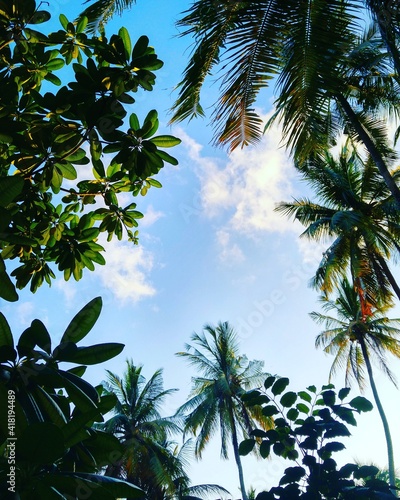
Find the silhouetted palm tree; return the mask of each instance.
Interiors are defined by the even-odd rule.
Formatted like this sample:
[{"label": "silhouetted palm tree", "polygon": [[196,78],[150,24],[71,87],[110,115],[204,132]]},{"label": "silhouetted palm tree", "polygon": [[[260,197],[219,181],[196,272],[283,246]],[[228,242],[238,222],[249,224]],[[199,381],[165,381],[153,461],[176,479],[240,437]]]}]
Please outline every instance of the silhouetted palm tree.
[{"label": "silhouetted palm tree", "polygon": [[124,448],[124,454],[116,464],[107,468],[106,475],[114,477],[122,477],[140,487],[145,491],[148,498],[156,498],[156,493],[162,488],[171,493],[175,491],[174,478],[183,473],[182,465],[171,449],[169,436],[181,432],[179,427],[173,418],[162,417],[160,411],[167,397],[177,390],[175,389],[164,390],[163,385],[162,370],[157,370],[147,382],[142,373],[142,366],[135,366],[131,360],[127,360],[126,370],[121,378],[108,370],[107,381],[104,385],[107,392],[115,394],[118,399],[111,418],[99,427],[118,437]]},{"label": "silhouetted palm tree", "polygon": [[387,444],[390,485],[395,487],[395,473],[393,447],[388,422],[380,400],[374,378],[371,360],[375,359],[380,367],[396,386],[396,381],[388,365],[386,354],[387,352],[400,359],[400,328],[400,319],[390,319],[382,314],[388,310],[387,306],[377,309],[371,306],[359,292],[347,279],[343,279],[338,290],[338,297],[334,300],[328,300],[324,295],[321,300],[325,311],[335,311],[335,316],[326,315],[315,312],[311,313],[311,317],[317,322],[324,325],[325,330],[316,337],[316,346],[323,348],[325,352],[335,356],[330,373],[330,380],[337,370],[344,367],[346,375],[345,382],[349,386],[353,378],[361,389],[365,386],[365,370],[366,370],[376,405],[378,409],[383,425]]},{"label": "silhouetted palm tree", "polygon": [[238,468],[240,485],[243,500],[247,500],[242,467],[239,451],[239,440],[241,435],[248,433],[255,427],[256,422],[266,428],[270,427],[271,421],[262,415],[260,407],[247,408],[241,399],[241,395],[247,390],[260,386],[264,381],[267,374],[263,372],[263,361],[250,361],[244,356],[240,355],[235,331],[229,323],[223,322],[216,326],[206,325],[202,334],[194,333],[191,338],[193,344],[186,344],[184,352],[177,353],[178,356],[185,357],[196,369],[198,375],[192,378],[192,390],[188,401],[178,409],[177,415],[184,416],[184,431],[193,433],[196,437],[195,453],[199,457],[219,427],[221,439],[221,454],[223,458],[228,458],[228,442],[232,444],[236,463]]}]

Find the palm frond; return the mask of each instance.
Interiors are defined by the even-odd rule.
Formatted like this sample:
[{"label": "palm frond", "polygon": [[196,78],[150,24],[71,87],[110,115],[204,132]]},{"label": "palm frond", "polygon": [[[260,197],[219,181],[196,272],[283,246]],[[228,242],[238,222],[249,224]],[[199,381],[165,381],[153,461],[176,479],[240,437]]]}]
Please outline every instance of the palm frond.
[{"label": "palm frond", "polygon": [[[130,8],[137,1],[133,0],[96,0],[79,15],[78,20],[84,17],[88,18],[87,32],[92,33],[104,31],[105,24],[116,14],[121,15],[123,11]],[[86,0],[85,4],[86,4],[94,0]]]}]

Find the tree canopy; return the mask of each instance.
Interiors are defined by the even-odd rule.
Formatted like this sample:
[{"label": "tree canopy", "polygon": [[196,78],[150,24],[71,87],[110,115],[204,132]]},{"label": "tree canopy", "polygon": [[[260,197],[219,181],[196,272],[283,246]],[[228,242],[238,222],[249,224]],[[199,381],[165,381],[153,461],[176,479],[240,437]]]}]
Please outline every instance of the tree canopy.
[{"label": "tree canopy", "polygon": [[[138,241],[137,222],[143,215],[137,208],[135,197],[146,194],[150,187],[162,187],[154,177],[166,163],[178,164],[164,149],[178,144],[181,140],[167,135],[156,135],[159,124],[157,111],[151,109],[143,121],[134,113],[127,112],[135,101],[133,94],[152,90],[156,79],[155,72],[163,65],[145,35],[132,44],[127,28],[122,28],[108,39],[105,35],[92,37],[86,33],[87,17],[82,17],[78,23],[71,22],[61,13],[59,31],[45,34],[32,28],[49,20],[51,14],[38,8],[34,0],[22,2],[0,2],[0,250],[1,297],[7,300],[17,300],[16,288],[23,288],[29,284],[33,293],[44,282],[50,283],[56,276],[50,263],[54,263],[67,281],[72,275],[76,281],[81,278],[84,269],[94,270],[95,266],[104,264],[104,247],[97,241],[102,232],[108,239],[125,237],[134,243]],[[19,261],[8,278],[4,261],[8,259]],[[120,194],[132,194],[132,200],[122,205]]]}]

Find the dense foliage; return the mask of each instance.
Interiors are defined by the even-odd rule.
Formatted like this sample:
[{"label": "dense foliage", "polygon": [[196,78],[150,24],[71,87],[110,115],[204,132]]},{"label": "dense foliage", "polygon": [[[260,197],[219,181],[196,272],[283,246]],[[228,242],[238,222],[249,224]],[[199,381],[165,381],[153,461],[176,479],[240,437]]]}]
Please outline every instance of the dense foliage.
[{"label": "dense foliage", "polygon": [[381,499],[394,498],[387,483],[374,477],[379,473],[378,467],[352,464],[347,464],[339,468],[332,455],[346,447],[340,440],[351,435],[347,425],[356,425],[355,414],[372,410],[372,404],[360,395],[345,403],[351,389],[345,388],[336,393],[332,385],[325,386],[318,392],[316,386],[310,386],[305,390],[297,392],[286,390],[290,380],[284,377],[269,376],[264,383],[264,390],[250,391],[242,397],[250,407],[262,405],[263,414],[274,419],[275,427],[270,430],[254,429],[251,437],[240,444],[240,451],[242,455],[249,453],[254,447],[258,447],[262,458],[268,458],[272,453],[296,463],[292,466],[287,468],[278,485],[267,492],[262,492],[257,496],[257,500],[272,500],[277,498],[289,500],[297,498],[310,499],[338,499],[371,498]]},{"label": "dense foliage", "polygon": [[[49,20],[49,13],[38,9],[34,0],[10,2],[0,2],[0,250],[0,274],[1,278],[0,297],[10,300],[17,300],[14,285],[6,273],[4,259],[14,259],[21,263],[11,273],[18,289],[29,285],[33,292],[45,281],[50,284],[55,275],[50,263],[54,262],[67,281],[72,275],[78,281],[84,269],[94,270],[96,264],[104,264],[103,248],[98,241],[99,233],[106,233],[108,242],[114,236],[121,240],[124,235],[135,244],[138,238],[137,222],[142,216],[133,199],[123,206],[120,194],[145,195],[150,186],[161,187],[154,177],[166,162],[177,164],[176,160],[162,149],[181,142],[172,136],[155,136],[159,124],[156,110],[149,111],[142,123],[134,112],[128,115],[128,109],[135,101],[133,94],[139,91],[152,91],[156,76],[153,72],[163,66],[145,35],[132,45],[127,29],[123,28],[109,38],[86,35],[87,18],[82,17],[78,24],[70,22],[64,15],[60,15],[60,29],[47,35],[31,27]],[[60,77],[71,80],[63,85]],[[57,75],[67,65],[67,70]]]},{"label": "dense foliage", "polygon": [[[117,398],[111,394],[102,394],[102,386],[94,387],[82,378],[88,365],[101,363],[119,354],[124,344],[110,343],[82,347],[77,345],[91,330],[100,314],[102,303],[100,298],[96,298],[86,305],[72,320],[64,332],[58,345],[53,347],[49,332],[40,320],[34,319],[15,345],[10,328],[4,316],[0,312],[0,395],[3,407],[7,407],[13,418],[5,411],[1,411],[0,430],[0,492],[2,498],[17,498],[29,500],[38,500],[54,498],[82,498],[96,490],[96,498],[112,499],[122,496],[133,498],[143,498],[143,492],[137,487],[117,479],[109,478],[100,474],[102,468],[115,462],[122,456],[123,448],[118,439],[102,431],[93,429],[94,422],[103,422],[103,416],[113,408]],[[76,367],[65,369],[61,368],[61,363],[73,363]]]}]

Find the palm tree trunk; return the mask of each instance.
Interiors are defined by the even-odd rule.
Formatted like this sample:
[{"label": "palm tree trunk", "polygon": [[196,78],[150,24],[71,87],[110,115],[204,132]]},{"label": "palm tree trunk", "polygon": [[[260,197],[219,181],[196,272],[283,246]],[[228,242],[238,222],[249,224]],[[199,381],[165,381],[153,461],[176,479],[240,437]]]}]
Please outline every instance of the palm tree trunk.
[{"label": "palm tree trunk", "polygon": [[371,156],[383,178],[388,188],[396,201],[399,208],[400,208],[400,191],[389,171],[385,161],[382,155],[368,133],[360,122],[356,114],[347,100],[342,94],[336,94],[335,98],[350,121],[355,130]]},{"label": "palm tree trunk", "polygon": [[[396,478],[395,473],[394,459],[393,446],[390,431],[389,425],[378,394],[373,375],[372,367],[370,361],[364,338],[361,337],[359,340],[369,377],[371,387],[376,405],[381,418],[384,429],[385,436],[387,445],[389,478],[389,483],[391,488],[395,488],[395,482]],[[396,489],[392,489],[392,493],[397,497]]]},{"label": "palm tree trunk", "polygon": [[242,500],[248,500],[247,493],[245,487],[243,470],[240,457],[238,440],[236,427],[234,419],[232,407],[230,409],[231,430],[232,432],[232,443],[234,451],[235,460],[237,465],[239,476],[240,487],[242,496]]}]

